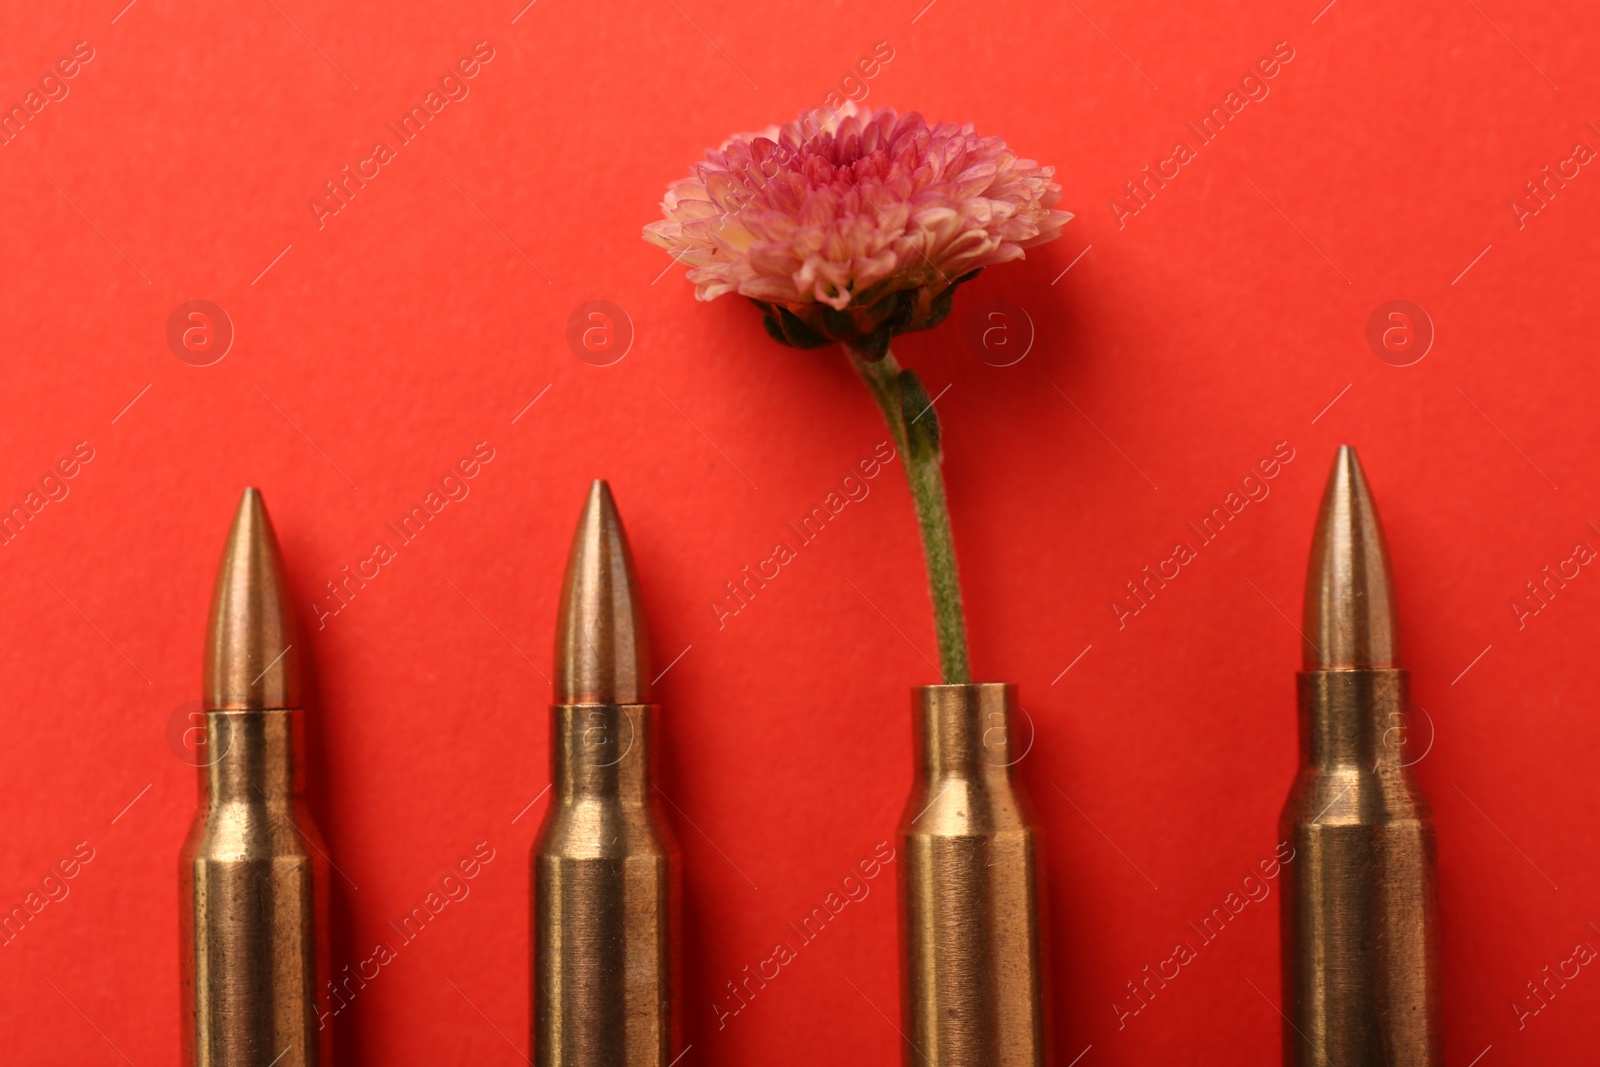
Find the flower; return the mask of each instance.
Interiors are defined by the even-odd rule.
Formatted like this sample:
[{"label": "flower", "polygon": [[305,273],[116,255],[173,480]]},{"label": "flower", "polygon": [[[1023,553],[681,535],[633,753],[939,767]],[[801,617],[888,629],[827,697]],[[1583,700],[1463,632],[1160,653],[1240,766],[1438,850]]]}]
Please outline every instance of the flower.
[{"label": "flower", "polygon": [[808,348],[841,341],[869,358],[880,358],[894,334],[933,327],[948,314],[956,287],[986,267],[1024,257],[1024,249],[1055,239],[1072,215],[1054,209],[1062,194],[1053,169],[1016,156],[1001,138],[978,136],[970,124],[927,123],[918,112],[860,111],[852,102],[839,111],[810,112],[783,126],[731,138],[667,191],[661,206],[665,219],[644,227],[644,237],[687,264],[700,300],[741,293],[763,309],[769,333],[785,344]]}]

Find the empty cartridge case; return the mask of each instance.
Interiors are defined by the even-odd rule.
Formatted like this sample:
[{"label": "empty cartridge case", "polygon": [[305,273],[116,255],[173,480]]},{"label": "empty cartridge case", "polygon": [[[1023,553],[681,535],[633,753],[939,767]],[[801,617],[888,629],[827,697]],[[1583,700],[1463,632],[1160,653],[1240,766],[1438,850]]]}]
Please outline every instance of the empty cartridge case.
[{"label": "empty cartridge case", "polygon": [[902,1013],[907,1067],[1043,1067],[1045,1051],[1037,845],[1026,802],[1013,779],[1015,690],[1010,684],[927,685],[913,690],[914,784],[899,827]]},{"label": "empty cartridge case", "polygon": [[259,492],[247,488],[232,525],[214,588],[203,673],[206,747],[199,773],[200,806],[180,858],[183,1063],[188,1067],[329,1067],[331,1044],[322,1004],[328,976],[328,858],[305,804],[300,655],[277,543]]},{"label": "empty cartridge case", "polygon": [[1408,762],[1408,673],[1399,667],[1397,615],[1388,552],[1365,476],[1352,448],[1340,448],[1323,497],[1307,576],[1304,623],[1305,663],[1298,676],[1300,767],[1279,827],[1296,858],[1285,866],[1281,937],[1285,1067],[1436,1067],[1441,1063],[1436,966],[1435,842],[1431,816]]},{"label": "empty cartridge case", "polygon": [[669,1067],[679,1053],[676,949],[679,923],[678,850],[652,785],[657,707],[651,703],[647,648],[631,553],[608,486],[597,480],[588,494],[572,545],[560,604],[550,727],[552,799],[533,847],[533,1042],[537,1067]]}]

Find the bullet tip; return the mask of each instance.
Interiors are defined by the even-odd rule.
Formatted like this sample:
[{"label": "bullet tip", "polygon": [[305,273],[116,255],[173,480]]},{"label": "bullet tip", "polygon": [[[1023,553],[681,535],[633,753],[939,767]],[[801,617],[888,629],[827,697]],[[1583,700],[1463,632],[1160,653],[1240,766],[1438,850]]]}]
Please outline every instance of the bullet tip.
[{"label": "bullet tip", "polygon": [[589,488],[572,542],[560,603],[555,656],[554,696],[558,703],[642,703],[650,700],[645,633],[630,548],[610,489],[605,480],[597,478]]},{"label": "bullet tip", "polygon": [[1353,446],[1339,446],[1324,491],[1308,567],[1304,609],[1305,669],[1356,669],[1398,666],[1398,631],[1391,569],[1383,531],[1363,468]]},{"label": "bullet tip", "polygon": [[298,707],[301,702],[299,648],[278,544],[259,489],[245,488],[228,535],[214,586],[203,669],[203,700],[210,709],[273,709]]}]

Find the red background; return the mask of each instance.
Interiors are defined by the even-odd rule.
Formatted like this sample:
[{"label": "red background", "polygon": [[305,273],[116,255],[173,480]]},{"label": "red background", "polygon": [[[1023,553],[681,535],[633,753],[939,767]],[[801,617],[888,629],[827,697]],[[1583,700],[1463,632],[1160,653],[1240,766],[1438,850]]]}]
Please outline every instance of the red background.
[{"label": "red background", "polygon": [[[79,440],[95,457],[0,553],[0,660],[10,728],[0,752],[0,905],[11,909],[80,841],[95,857],[0,953],[0,1021],[10,1062],[159,1065],[177,1057],[176,854],[195,806],[195,776],[167,744],[168,720],[197,694],[205,611],[221,542],[242,485],[262,486],[288,559],[314,666],[315,805],[336,864],[336,964],[358,961],[481,840],[497,858],[335,1021],[344,1064],[519,1064],[528,1048],[526,853],[544,806],[549,655],[562,560],[588,479],[610,478],[632,537],[661,669],[667,792],[686,859],[686,1064],[892,1063],[899,1054],[893,868],[720,1031],[713,1003],[892,831],[909,784],[908,686],[931,679],[932,629],[909,501],[896,463],[721,630],[710,603],[885,437],[875,408],[838,353],[779,350],[743,300],[697,304],[679,266],[638,238],[664,190],[708,144],[818,105],[880,40],[894,49],[866,98],[974,124],[1057,169],[1073,220],[1062,239],[972,283],[946,326],[896,345],[938,395],[977,673],[1018,683],[1038,740],[1020,767],[1046,841],[1059,1064],[1273,1063],[1279,1050],[1276,884],[1121,1030],[1112,1003],[1274,850],[1276,819],[1294,770],[1295,619],[1317,496],[1337,443],[1358,445],[1389,530],[1415,695],[1437,732],[1418,769],[1438,814],[1447,1063],[1592,1063],[1600,982],[1585,970],[1519,1030],[1512,1002],[1581,941],[1600,947],[1591,647],[1600,627],[1600,579],[1585,569],[1519,631],[1510,598],[1596,533],[1594,294],[1600,179],[1588,166],[1522,227],[1508,202],[1581,140],[1600,148],[1592,7],[1480,0],[1307,3],[736,4],[714,0],[344,3],[6,5],[0,100],[13,104],[82,39],[95,56],[0,155],[5,357],[0,366],[0,502],[10,509]],[[495,56],[419,138],[320,230],[307,203],[481,39]],[[1282,440],[1296,457],[1211,547],[1120,631],[1109,603]],[[481,440],[496,456],[435,524],[318,632],[311,602]],[[1107,203],[1281,40],[1295,59],[1122,229]],[[1394,298],[1421,304],[1438,334],[1424,360],[1403,369],[1377,359],[1363,336],[1373,309]],[[576,358],[563,337],[569,315],[592,298],[622,306],[636,333],[625,359],[602,369]],[[199,298],[225,308],[238,336],[220,363],[187,366],[163,338],[173,308]],[[1037,334],[1026,359],[1002,369],[978,359],[965,332],[986,299],[1024,308]]]}]

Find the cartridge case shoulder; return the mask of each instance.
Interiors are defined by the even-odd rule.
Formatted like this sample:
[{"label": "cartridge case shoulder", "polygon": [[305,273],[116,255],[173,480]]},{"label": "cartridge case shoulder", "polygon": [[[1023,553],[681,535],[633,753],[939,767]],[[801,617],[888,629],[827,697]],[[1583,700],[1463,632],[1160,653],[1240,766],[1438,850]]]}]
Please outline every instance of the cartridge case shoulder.
[{"label": "cartridge case shoulder", "polygon": [[656,708],[652,705],[557,705],[551,708],[552,799],[537,834],[533,852],[537,859],[556,861],[624,860],[631,863],[663,861],[676,863],[678,847],[653,783]]},{"label": "cartridge case shoulder", "polygon": [[982,776],[949,775],[934,779],[913,792],[902,812],[899,827],[901,834],[942,838],[963,837],[987,837],[1004,833],[1032,834],[1026,818],[1025,805],[1008,780],[1000,775],[995,781]]},{"label": "cartridge case shoulder", "polygon": [[1307,670],[1299,674],[1300,766],[1284,810],[1284,825],[1300,823],[1316,828],[1369,824],[1427,823],[1432,816],[1409,763],[1414,750],[1410,738],[1407,672],[1399,669]]},{"label": "cartridge case shoulder", "polygon": [[1353,764],[1332,768],[1302,768],[1297,775],[1282,813],[1281,828],[1302,827],[1307,834],[1326,833],[1342,827],[1383,826],[1393,828],[1432,825],[1431,809],[1410,773],[1383,774]]},{"label": "cartridge case shoulder", "polygon": [[198,813],[192,825],[182,853],[186,860],[210,863],[269,861],[281,863],[311,858],[314,848],[326,850],[320,835],[303,804],[277,805],[263,801],[253,803],[236,801],[220,803]]},{"label": "cartridge case shoulder", "polygon": [[1014,782],[1014,690],[1002,685],[924,686],[914,693],[914,785],[900,823],[899,875],[905,1064],[927,1067],[1041,1067],[1045,1050],[1037,848],[1026,801]]},{"label": "cartridge case shoulder", "polygon": [[655,707],[641,704],[556,705],[551,708],[552,799],[532,849],[535,1063],[540,1067],[668,1067],[678,1048],[676,945],[680,938],[678,848],[653,786]]},{"label": "cartridge case shoulder", "polygon": [[1301,766],[1280,820],[1281,837],[1294,847],[1294,860],[1284,866],[1282,903],[1284,1002],[1291,1024],[1284,1029],[1285,1064],[1303,1067],[1369,1063],[1401,1067],[1436,1067],[1439,1062],[1435,849],[1431,813],[1411,770],[1405,671],[1395,669],[1308,670],[1300,674]]},{"label": "cartridge case shoulder", "polygon": [[918,690],[913,706],[914,779],[899,825],[900,833],[952,837],[1028,831],[1030,820],[1027,800],[1013,781],[1012,768],[1019,757],[1014,742],[1014,689],[1007,684],[961,686],[930,686]]},{"label": "cartridge case shoulder", "polygon": [[572,858],[677,856],[677,844],[664,814],[653,780],[657,708],[646,704],[557,704],[551,708],[552,798],[536,840],[535,853]]},{"label": "cartridge case shoulder", "polygon": [[240,862],[267,859],[283,862],[326,851],[305,800],[302,787],[302,737],[298,711],[213,710],[207,713],[208,751],[215,753],[211,762],[198,768],[201,800],[182,854],[186,861]]},{"label": "cartridge case shoulder", "polygon": [[576,799],[552,803],[538,831],[536,849],[539,853],[569,859],[598,860],[677,856],[677,843],[658,804],[630,803],[615,797],[581,797]]},{"label": "cartridge case shoulder", "polygon": [[329,1032],[323,1025],[329,949],[324,919],[328,912],[330,865],[321,837],[302,797],[297,712],[236,710],[208,712],[208,749],[218,754],[211,765],[200,768],[201,804],[180,855],[180,929],[185,1012],[183,1063],[196,1067],[259,1067],[261,1050],[270,1046],[281,1059],[278,1067],[326,1067],[330,1062]]}]

